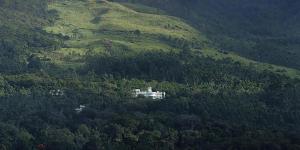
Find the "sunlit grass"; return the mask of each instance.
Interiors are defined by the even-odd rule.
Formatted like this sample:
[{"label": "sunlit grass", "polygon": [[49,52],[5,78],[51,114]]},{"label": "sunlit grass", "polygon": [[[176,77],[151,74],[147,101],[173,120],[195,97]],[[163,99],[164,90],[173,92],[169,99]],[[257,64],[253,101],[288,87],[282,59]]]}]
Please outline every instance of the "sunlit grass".
[{"label": "sunlit grass", "polygon": [[[46,27],[45,30],[50,33],[60,34],[71,37],[65,43],[66,47],[58,50],[50,54],[45,54],[56,64],[63,66],[80,66],[84,63],[83,58],[87,53],[91,51],[96,54],[105,53],[106,49],[104,45],[105,41],[110,41],[113,47],[122,54],[133,54],[141,52],[154,51],[180,51],[178,49],[160,39],[160,37],[169,37],[175,39],[183,39],[190,42],[202,42],[207,40],[203,35],[180,19],[157,12],[154,8],[147,7],[142,5],[128,4],[122,4],[111,2],[91,3],[80,1],[63,1],[59,2],[50,3],[49,8],[50,9],[58,10],[59,18],[53,26]],[[298,70],[288,68],[264,63],[260,63],[237,55],[233,53],[225,54],[213,49],[202,49],[204,56],[211,57],[215,59],[223,59],[228,58],[247,66],[254,66],[258,71],[270,70],[279,74],[282,74],[294,77],[300,77],[300,74]],[[139,35],[134,34],[135,30],[139,32]]]},{"label": "sunlit grass", "polygon": [[[201,36],[199,32],[178,18],[164,15],[159,15],[152,13],[138,12],[130,8],[120,4],[111,2],[92,3],[80,1],[62,1],[60,2],[54,2],[49,4],[49,9],[58,10],[59,18],[53,26],[46,27],[45,30],[50,33],[59,34],[70,37],[70,39],[64,42],[67,47],[56,51],[55,53],[61,54],[61,57],[56,57],[50,54],[49,56],[53,56],[52,61],[56,61],[60,62],[67,61],[76,61],[85,55],[88,50],[91,50],[95,53],[103,53],[105,50],[104,42],[109,41],[116,47],[120,49],[124,47],[130,50],[126,52],[135,53],[149,51],[163,51],[178,50],[178,49],[161,40],[160,37],[168,37],[176,39],[183,39],[192,42],[203,41],[207,39],[203,36]],[[136,4],[135,9],[139,8],[142,9],[147,6],[137,5]],[[69,58],[74,55],[74,60]],[[139,32],[138,36],[133,32]],[[150,11],[151,8],[146,8]]]}]

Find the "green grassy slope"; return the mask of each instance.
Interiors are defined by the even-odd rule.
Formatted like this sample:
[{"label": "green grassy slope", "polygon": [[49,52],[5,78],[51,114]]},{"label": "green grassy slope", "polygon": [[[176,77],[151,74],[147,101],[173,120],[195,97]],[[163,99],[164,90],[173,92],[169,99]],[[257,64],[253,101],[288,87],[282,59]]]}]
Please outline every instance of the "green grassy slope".
[{"label": "green grassy slope", "polygon": [[77,1],[66,1],[62,2],[57,2],[49,4],[49,8],[58,11],[59,19],[53,26],[46,27],[45,30],[50,33],[61,34],[69,38],[65,43],[65,47],[51,54],[47,53],[57,63],[66,62],[79,64],[82,62],[81,57],[88,53],[93,53],[97,54],[106,53],[111,53],[112,49],[117,49],[117,53],[124,55],[133,54],[137,52],[154,51],[169,51],[171,50],[178,51],[178,49],[167,42],[163,42],[161,39],[171,38],[183,40],[192,43],[203,43],[206,39],[197,31],[179,19],[174,17],[138,12],[131,9],[120,4],[105,1],[96,3]]},{"label": "green grassy slope", "polygon": [[[88,54],[107,54],[116,53],[123,56],[135,54],[140,52],[155,51],[179,51],[180,49],[164,39],[172,39],[186,41],[195,45],[199,45],[203,46],[208,41],[205,37],[195,29],[177,18],[165,15],[157,9],[138,4],[118,3],[103,1],[100,2],[64,1],[49,3],[49,9],[58,11],[59,18],[53,26],[49,26],[45,28],[48,33],[61,34],[69,38],[65,42],[65,46],[62,48],[53,52],[48,52],[41,54],[51,58],[52,62],[61,67],[74,68],[84,65],[84,57]],[[270,70],[276,73],[296,77],[300,74],[298,70],[281,67],[264,63],[260,63],[244,58],[232,53],[225,54],[212,48],[203,48],[202,53],[206,56],[218,59],[223,59],[230,58],[247,66],[251,65],[261,71],[266,70]]]},{"label": "green grassy slope", "polygon": [[136,3],[135,4],[127,2],[123,2],[119,3],[129,8],[134,10],[135,11],[143,13],[155,14],[162,15],[167,15],[167,11],[166,13],[165,11],[158,8],[151,7],[144,5]]},{"label": "green grassy slope", "polygon": [[250,1],[244,0],[236,1],[238,0],[190,0],[186,1],[180,0],[167,0],[163,1],[159,0],[141,0],[137,1],[131,0],[117,0],[124,2],[124,1],[129,2],[143,4],[159,8],[164,10],[169,14],[183,18],[187,20],[203,33],[217,46],[227,51],[233,51],[245,57],[258,61],[281,65],[297,69],[300,69],[300,63],[299,59],[300,55],[300,39],[299,34],[300,30],[299,26],[300,22],[300,11],[299,13],[300,3],[298,0],[288,0],[284,1],[280,0],[263,1],[259,0],[254,0]]}]

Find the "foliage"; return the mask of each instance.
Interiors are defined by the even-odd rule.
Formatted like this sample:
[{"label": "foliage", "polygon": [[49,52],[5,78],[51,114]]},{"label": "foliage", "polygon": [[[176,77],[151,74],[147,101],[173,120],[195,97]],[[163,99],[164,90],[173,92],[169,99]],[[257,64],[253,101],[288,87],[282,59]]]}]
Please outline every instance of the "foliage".
[{"label": "foliage", "polygon": [[[185,19],[200,31],[206,35],[209,40],[211,40],[218,49],[235,52],[246,57],[258,61],[300,69],[299,59],[300,54],[298,50],[300,46],[299,37],[300,14],[299,12],[300,2],[296,0],[292,0],[282,1],[278,0],[264,1],[257,0],[247,1],[243,0],[239,1],[231,0],[185,0],[187,1],[179,0],[117,0],[123,2],[129,2],[135,4],[142,4],[163,10],[169,14],[180,17]],[[137,10],[139,10],[134,7],[130,7]]]},{"label": "foliage", "polygon": [[[47,9],[46,1],[36,0],[0,0],[0,15],[0,27],[0,149],[25,150],[73,150],[136,149],[149,150],[153,149],[166,150],[219,149],[299,149],[300,136],[300,82],[297,70],[263,64],[229,53],[206,48],[209,44],[199,32],[180,19],[160,14],[158,10],[140,5],[126,4],[127,7],[114,2],[86,0],[56,1],[48,1],[50,9]],[[168,94],[165,99],[157,101],[143,97],[133,98],[131,91],[137,88],[144,89],[150,86],[159,91],[164,91]],[[81,112],[74,110],[81,105],[85,106]],[[180,1],[182,6],[193,1]],[[164,3],[177,1],[159,1]]]}]

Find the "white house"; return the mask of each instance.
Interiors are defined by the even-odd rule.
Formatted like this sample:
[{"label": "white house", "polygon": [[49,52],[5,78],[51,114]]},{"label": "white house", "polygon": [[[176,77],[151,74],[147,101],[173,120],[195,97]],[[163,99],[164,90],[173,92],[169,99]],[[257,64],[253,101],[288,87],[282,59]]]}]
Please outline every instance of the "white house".
[{"label": "white house", "polygon": [[64,91],[60,89],[52,89],[54,90],[50,90],[49,93],[50,95],[55,96],[63,96],[64,95]]},{"label": "white house", "polygon": [[80,105],[79,108],[75,108],[74,110],[78,113],[82,112],[84,108],[85,110],[86,106],[84,105]]},{"label": "white house", "polygon": [[158,91],[154,92],[152,91],[152,87],[148,87],[148,90],[146,91],[142,91],[139,89],[134,89],[133,92],[133,97],[137,97],[142,96],[147,98],[151,98],[155,100],[156,99],[164,99],[166,95],[166,92],[162,92]]}]

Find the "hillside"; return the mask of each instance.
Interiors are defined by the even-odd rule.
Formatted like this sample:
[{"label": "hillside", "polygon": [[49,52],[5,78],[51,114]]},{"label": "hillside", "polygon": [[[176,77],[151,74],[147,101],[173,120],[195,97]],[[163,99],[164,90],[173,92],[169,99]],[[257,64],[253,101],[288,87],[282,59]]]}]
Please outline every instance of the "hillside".
[{"label": "hillside", "polygon": [[[228,37],[234,27],[227,29],[228,33],[222,32],[211,21],[209,17],[199,23],[206,23],[211,30],[203,30],[195,23],[204,17],[195,9],[189,9],[199,6],[199,2],[211,5],[228,5],[217,0],[213,3],[207,0],[195,1],[166,0],[162,1],[152,0],[141,0],[134,3],[98,0],[0,0],[0,52],[0,149],[25,150],[132,150],[182,150],[215,149],[271,150],[300,149],[300,75],[299,70],[267,63],[242,54],[238,51],[229,51],[220,45],[227,42],[222,39],[214,40],[213,36],[221,36]],[[167,92],[164,99],[154,99],[142,96],[138,97],[133,96],[133,89],[146,90],[150,86],[155,91]],[[186,14],[181,13],[188,9],[197,18],[186,18]],[[233,8],[242,4],[228,0]],[[205,15],[216,15],[214,11]],[[243,35],[248,36],[243,28]],[[223,13],[232,17],[227,11]],[[236,23],[230,24],[222,27],[228,27]],[[233,45],[239,45],[234,40]],[[214,21],[220,21],[221,17]]]},{"label": "hillside", "polygon": [[256,62],[245,58],[240,59],[233,53],[234,57],[229,57],[220,51],[212,49],[211,42],[201,33],[178,18],[168,16],[163,14],[159,15],[161,11],[154,8],[143,5],[126,3],[119,4],[105,1],[99,2],[63,1],[50,4],[48,9],[53,10],[58,12],[59,18],[54,25],[44,28],[49,33],[59,34],[66,37],[65,46],[61,49],[50,53],[46,53],[44,57],[50,57],[52,61],[60,66],[65,66],[75,68],[84,64],[83,58],[87,55],[109,54],[110,55],[132,55],[141,52],[158,51],[171,51],[178,52],[186,45],[190,45],[195,48],[194,51],[199,51],[204,55],[214,58],[218,54],[218,59],[223,58],[230,58],[247,66],[251,65],[259,70],[268,70],[293,77],[300,77],[300,72],[294,69]]},{"label": "hillside", "polygon": [[[88,53],[99,54],[103,53],[115,55],[128,55],[141,52],[158,51],[176,51],[178,52],[182,44],[191,44],[204,45],[206,41],[206,37],[202,35],[198,31],[188,25],[177,18],[168,16],[137,12],[122,5],[105,1],[94,3],[90,2],[72,1],[64,1],[50,4],[48,9],[58,10],[59,18],[53,26],[46,27],[45,30],[50,33],[60,34],[68,38],[65,43],[65,47],[57,51],[52,55],[56,56],[58,55],[61,57],[51,57],[57,61],[70,61],[74,63],[82,63],[81,59]],[[72,57],[70,59],[64,59]]]},{"label": "hillside", "polygon": [[53,18],[54,14],[46,12],[47,5],[46,1],[32,0],[26,2],[20,1],[17,2],[13,1],[0,0],[0,46],[1,52],[0,59],[1,73],[13,73],[25,71],[27,69],[28,58],[32,53],[40,51],[41,49],[46,50],[53,49],[54,47],[58,47],[61,43],[60,38],[55,35],[48,34],[42,29],[43,25],[49,24]]},{"label": "hillside", "polygon": [[189,22],[200,31],[206,35],[209,40],[213,41],[216,47],[228,51],[233,51],[243,56],[257,61],[270,63],[300,69],[299,55],[300,56],[299,50],[300,46],[299,36],[300,14],[299,10],[300,4],[298,0],[289,0],[285,1],[277,0],[267,0],[263,1],[257,0],[250,1],[244,0],[237,1],[233,0],[216,0],[212,1],[208,0],[191,0],[187,1],[177,0],[171,1],[149,0],[132,1],[128,0],[118,0],[141,4],[143,4],[161,9],[171,15],[183,18]]}]

